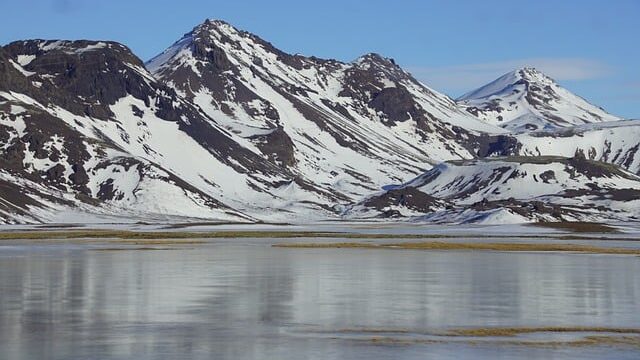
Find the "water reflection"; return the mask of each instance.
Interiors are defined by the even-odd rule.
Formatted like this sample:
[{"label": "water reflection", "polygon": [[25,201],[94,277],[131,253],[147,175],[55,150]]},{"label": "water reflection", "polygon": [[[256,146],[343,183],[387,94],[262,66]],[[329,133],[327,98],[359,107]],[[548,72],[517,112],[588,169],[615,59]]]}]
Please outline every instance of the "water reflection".
[{"label": "water reflection", "polygon": [[[639,327],[640,281],[638,257],[556,254],[384,251],[349,249],[275,249],[261,244],[213,244],[175,251],[89,251],[85,249],[59,249],[52,245],[44,251],[13,250],[0,256],[0,359],[170,359],[181,358],[224,359],[465,358],[498,358],[526,354],[528,358],[599,358],[618,350],[617,357],[635,358],[638,354],[628,349],[532,349],[454,345],[380,346],[341,339],[340,330],[356,328],[392,328],[419,331],[467,326],[578,326]],[[329,337],[312,336],[318,330],[335,334]]]}]

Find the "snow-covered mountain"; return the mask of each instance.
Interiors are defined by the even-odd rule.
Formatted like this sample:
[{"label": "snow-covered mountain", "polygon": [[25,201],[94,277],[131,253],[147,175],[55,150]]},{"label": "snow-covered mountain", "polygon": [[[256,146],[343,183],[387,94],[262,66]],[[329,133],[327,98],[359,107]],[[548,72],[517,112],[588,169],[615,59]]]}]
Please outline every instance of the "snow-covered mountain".
[{"label": "snow-covered mountain", "polygon": [[207,114],[237,136],[245,146],[288,168],[352,199],[359,197],[386,184],[399,181],[416,174],[440,161],[475,157],[479,139],[483,132],[499,133],[505,130],[481,122],[460,109],[451,99],[424,86],[390,60],[373,53],[363,56],[351,63],[287,54],[254,35],[237,29],[227,23],[215,20],[200,25],[146,65],[157,78],[197,105]]},{"label": "snow-covered mountain", "polygon": [[[36,40],[12,43],[1,50],[2,64],[0,71],[0,128],[2,132],[2,146],[0,180],[11,184],[4,199],[4,221],[24,220],[13,215],[22,214],[26,219],[44,221],[57,219],[57,214],[78,208],[82,211],[129,216],[164,217],[168,215],[239,220],[252,218],[224,204],[211,188],[219,187],[222,180],[227,179],[227,186],[237,186],[241,192],[246,179],[236,176],[243,171],[259,174],[277,174],[278,170],[236,143],[196,108],[177,96],[174,91],[158,83],[146,70],[141,61],[122,45],[110,42],[68,41],[45,41]],[[199,177],[194,168],[209,173],[208,177]]]},{"label": "snow-covered mountain", "polygon": [[405,217],[428,221],[463,222],[585,221],[640,220],[640,177],[611,165],[577,156],[572,158],[552,157],[516,157],[453,161],[443,163],[402,185],[390,186],[384,191],[377,193],[353,206],[345,214],[348,218]]},{"label": "snow-covered mountain", "polygon": [[[461,200],[463,196],[450,196],[416,186],[393,186],[443,169],[442,161],[468,161],[489,156],[540,155],[579,156],[608,162],[639,173],[637,122],[612,122],[575,126],[569,123],[585,121],[567,117],[559,130],[547,113],[537,112],[555,129],[522,133],[512,133],[512,127],[486,121],[490,110],[474,111],[465,99],[462,105],[418,82],[391,59],[369,53],[349,63],[284,53],[265,40],[220,21],[205,21],[146,65],[122,44],[105,41],[18,41],[0,48],[0,222],[108,221],[169,221],[197,219],[228,221],[299,221],[395,214],[394,201],[402,201],[400,214],[435,221],[468,221],[501,207],[516,220],[588,218],[581,210],[563,210],[561,218],[538,206],[528,215],[519,214],[509,199],[491,203],[491,209]],[[607,172],[589,173],[601,194],[590,198],[604,209],[609,198],[636,186],[636,178],[612,166]],[[476,160],[446,165],[451,190],[464,181],[475,182],[498,161]],[[575,165],[574,159],[528,160],[524,163],[535,163],[540,173],[548,170],[558,174]],[[526,105],[532,99],[565,111],[553,98],[547,101],[537,92],[541,86],[528,81],[515,84],[515,91],[524,85]],[[516,202],[548,201],[550,207],[564,206],[564,196],[539,194]],[[583,191],[592,185],[559,175],[557,186]],[[493,96],[490,87],[469,96],[480,99]],[[478,194],[494,185],[489,181],[478,184]],[[563,95],[561,103],[579,104],[575,99]],[[602,210],[610,218],[621,218],[621,213]],[[469,173],[468,167],[456,164],[473,164],[478,173]],[[518,162],[501,160],[513,167]]]},{"label": "snow-covered mountain", "polygon": [[[5,163],[1,169],[7,181],[22,182],[23,193],[39,187],[57,191],[56,195],[37,196],[38,212],[18,200],[7,209],[5,221],[24,221],[13,217],[11,208],[18,208],[32,220],[52,221],[63,207],[104,214],[147,217],[182,216],[228,220],[249,219],[287,220],[331,217],[338,215],[341,207],[389,183],[414,176],[438,161],[471,157],[485,135],[478,130],[491,128],[458,109],[453,101],[422,86],[388,59],[370,54],[349,65],[330,61],[284,54],[254,36],[235,29],[225,23],[208,21],[186,36],[194,40],[185,47],[196,60],[202,54],[201,73],[190,73],[181,84],[176,80],[183,67],[149,66],[162,81],[158,81],[124,45],[110,42],[78,41],[22,41],[3,46],[3,84],[0,92],[5,139]],[[263,60],[263,67],[243,62],[244,49],[250,46],[259,53],[254,58]],[[225,41],[234,36],[249,40],[233,46]],[[184,89],[196,89],[196,81],[205,85],[195,95]],[[422,108],[428,106],[433,113],[458,125],[443,121]],[[341,97],[359,99],[344,106]],[[176,57],[165,59],[175,66]],[[333,68],[323,75],[324,67]]]},{"label": "snow-covered mountain", "polygon": [[488,84],[470,92],[457,99],[458,103],[465,107],[467,111],[485,122],[516,132],[522,132],[536,130],[545,130],[584,124],[608,121],[616,121],[621,119],[590,103],[560,86],[555,81],[534,68],[525,67],[508,73]]}]

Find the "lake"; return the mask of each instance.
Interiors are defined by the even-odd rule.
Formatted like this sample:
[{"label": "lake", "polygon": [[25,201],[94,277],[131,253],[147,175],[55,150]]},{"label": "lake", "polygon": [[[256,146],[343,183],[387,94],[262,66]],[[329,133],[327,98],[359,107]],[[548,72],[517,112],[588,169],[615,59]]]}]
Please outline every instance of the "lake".
[{"label": "lake", "polygon": [[[640,328],[640,256],[557,253],[517,253],[482,251],[433,251],[353,249],[296,249],[271,247],[277,239],[219,239],[200,244],[159,247],[166,250],[137,250],[133,247],[115,247],[105,242],[4,242],[0,247],[0,359],[355,359],[640,359],[640,347],[604,344],[589,346],[530,346],[511,341],[441,336],[452,329],[483,327],[581,327]],[[539,337],[545,341],[570,340],[583,335],[568,332],[522,336],[523,340]]]}]

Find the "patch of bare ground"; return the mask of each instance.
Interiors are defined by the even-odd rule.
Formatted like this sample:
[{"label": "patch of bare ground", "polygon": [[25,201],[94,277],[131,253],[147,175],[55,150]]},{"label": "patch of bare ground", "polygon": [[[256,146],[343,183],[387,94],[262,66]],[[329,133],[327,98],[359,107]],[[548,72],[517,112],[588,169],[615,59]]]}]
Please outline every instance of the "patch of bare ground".
[{"label": "patch of bare ground", "polygon": [[600,223],[582,222],[540,222],[538,223],[533,223],[532,226],[542,227],[547,228],[569,231],[577,233],[619,233],[620,231],[614,227],[604,224]]}]

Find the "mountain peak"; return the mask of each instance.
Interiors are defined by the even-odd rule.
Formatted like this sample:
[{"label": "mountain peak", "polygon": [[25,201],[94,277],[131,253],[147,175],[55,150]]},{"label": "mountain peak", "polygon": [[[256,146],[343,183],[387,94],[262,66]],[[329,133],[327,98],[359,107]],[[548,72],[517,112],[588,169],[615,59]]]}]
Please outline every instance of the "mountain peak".
[{"label": "mountain peak", "polygon": [[527,66],[512,71],[485,85],[458,98],[458,102],[467,107],[467,111],[483,120],[513,131],[525,131],[547,129],[597,122],[621,120],[619,118],[608,113],[558,85],[555,81],[536,68]]},{"label": "mountain peak", "polygon": [[372,52],[363,55],[357,58],[353,63],[360,64],[371,64],[389,66],[397,67],[396,61],[392,58],[388,58],[381,55],[378,53]]},{"label": "mountain peak", "polygon": [[216,19],[208,18],[201,24],[204,25],[210,25],[217,26],[226,25],[231,26],[229,23],[221,19]]},{"label": "mountain peak", "polygon": [[[457,99],[461,101],[482,98],[486,98],[500,94],[512,92],[514,87],[523,84],[536,84],[539,86],[556,85],[556,82],[551,78],[536,68],[527,66],[525,66],[506,73],[490,83],[463,95]],[[530,91],[529,86],[527,86],[525,90]]]},{"label": "mountain peak", "polygon": [[515,70],[515,71],[521,74],[526,74],[530,76],[543,75],[544,75],[543,72],[534,67],[530,66],[525,66]]},{"label": "mountain peak", "polygon": [[[157,75],[167,67],[184,65],[193,66],[191,57],[204,58],[211,56],[213,61],[220,65],[226,62],[223,49],[222,51],[219,45],[235,41],[231,39],[246,38],[250,38],[255,42],[260,41],[255,36],[247,32],[242,31],[234,27],[225,21],[217,19],[207,19],[202,23],[197,25],[189,32],[183,35],[183,37],[166,50],[150,60],[146,64],[147,68],[154,74]],[[168,62],[176,62],[172,65]]]},{"label": "mountain peak", "polygon": [[226,31],[230,30],[239,31],[229,23],[223,20],[217,19],[206,19],[204,22],[194,27],[191,34],[209,33],[213,31],[217,32],[222,31]]},{"label": "mountain peak", "polygon": [[512,72],[518,77],[523,80],[533,83],[542,83],[547,84],[556,83],[553,79],[541,71],[534,67],[525,66]]}]

